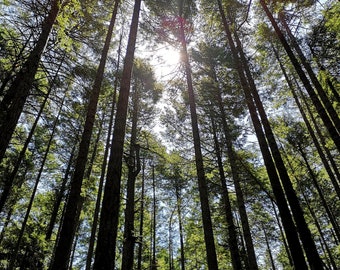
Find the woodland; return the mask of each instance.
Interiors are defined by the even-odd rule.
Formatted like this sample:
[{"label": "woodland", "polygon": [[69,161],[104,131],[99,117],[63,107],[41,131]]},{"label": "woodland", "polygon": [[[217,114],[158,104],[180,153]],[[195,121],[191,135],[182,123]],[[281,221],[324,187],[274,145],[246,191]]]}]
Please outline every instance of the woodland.
[{"label": "woodland", "polygon": [[340,270],[340,6],[337,0],[82,0],[0,0],[0,269],[14,269],[175,270],[281,270]]}]

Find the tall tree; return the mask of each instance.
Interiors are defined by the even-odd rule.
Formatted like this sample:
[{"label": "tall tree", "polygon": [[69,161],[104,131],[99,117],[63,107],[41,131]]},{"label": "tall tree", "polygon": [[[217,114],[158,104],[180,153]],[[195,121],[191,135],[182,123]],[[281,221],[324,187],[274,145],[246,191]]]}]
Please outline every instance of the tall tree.
[{"label": "tall tree", "polygon": [[206,246],[207,260],[209,269],[218,269],[218,265],[215,246],[210,210],[208,194],[208,189],[204,170],[203,157],[201,147],[200,136],[199,131],[195,97],[193,86],[189,57],[187,49],[187,45],[185,29],[188,25],[185,25],[184,8],[184,1],[180,1],[178,9],[179,41],[181,44],[181,49],[186,78],[189,101],[191,120],[195,154],[195,158],[199,190],[203,223],[205,242]]},{"label": "tall tree", "polygon": [[102,205],[97,244],[95,255],[94,267],[93,268],[97,270],[101,269],[105,270],[114,269],[115,261],[115,253],[119,216],[120,202],[122,163],[124,143],[128,104],[130,90],[131,78],[137,34],[139,19],[141,0],[136,0],[135,2],[131,24],[129,38],[125,57],[122,77],[120,85],[120,91],[117,105],[117,109],[114,127],[113,138],[110,155]]},{"label": "tall tree", "polygon": [[68,2],[63,3],[59,0],[53,0],[48,14],[42,24],[41,33],[33,49],[30,53],[29,56],[17,74],[11,85],[7,90],[0,104],[0,131],[1,135],[0,140],[0,161],[2,161],[20,116],[27,98],[30,92],[39,66],[40,60],[48,41],[50,33],[56,20],[59,10],[65,6]]},{"label": "tall tree", "polygon": [[136,240],[134,224],[135,216],[135,186],[136,178],[141,169],[140,153],[140,148],[138,138],[140,135],[141,123],[143,119],[143,116],[149,118],[152,114],[152,110],[151,106],[156,102],[159,97],[153,71],[150,66],[139,59],[136,59],[133,71],[133,84],[132,88],[131,109],[132,120],[130,136],[130,150],[129,154],[126,158],[128,168],[127,189],[125,214],[124,237],[122,260],[122,269],[129,269],[133,268],[134,246]]},{"label": "tall tree", "polygon": [[103,79],[105,66],[110,46],[113,31],[117,13],[118,7],[120,1],[116,0],[113,10],[104,45],[92,90],[90,100],[88,105],[86,118],[77,156],[74,173],[70,185],[70,191],[66,205],[65,211],[57,244],[51,269],[67,269],[71,251],[72,244],[78,222],[77,218],[80,212],[81,190],[90,143],[97,109],[97,106]]},{"label": "tall tree", "polygon": [[247,79],[243,69],[245,64],[239,57],[239,53],[234,42],[228,21],[223,8],[222,2],[218,0],[219,10],[224,28],[233,57],[233,59],[239,78],[242,87],[244,91],[246,101],[260,147],[264,160],[267,171],[277,203],[283,223],[289,245],[295,266],[301,269],[307,269],[307,267],[294,223],[280,182],[272,156],[269,150],[269,148],[257,111],[248,83],[248,79]]},{"label": "tall tree", "polygon": [[[260,3],[265,13],[269,19],[278,37],[287,53],[288,56],[305,87],[318,113],[329,133],[336,147],[340,152],[340,135],[338,130],[340,127],[337,126],[339,117],[336,114],[332,113],[334,117],[335,122],[333,123],[324,106],[321,102],[315,91],[303,70],[301,66],[293,52],[284,35],[275,20],[267,5],[264,0],[260,0]],[[323,91],[320,95],[320,92],[319,95],[324,96],[325,94]],[[335,109],[330,106],[329,109]]]}]

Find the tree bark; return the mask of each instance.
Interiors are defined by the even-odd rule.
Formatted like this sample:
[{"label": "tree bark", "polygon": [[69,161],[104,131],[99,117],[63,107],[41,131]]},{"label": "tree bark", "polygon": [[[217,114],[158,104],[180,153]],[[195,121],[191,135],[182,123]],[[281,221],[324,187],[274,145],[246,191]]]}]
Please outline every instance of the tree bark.
[{"label": "tree bark", "polygon": [[233,270],[242,269],[242,264],[238,245],[237,240],[237,234],[235,226],[234,221],[228,189],[226,183],[225,175],[223,165],[219,143],[216,132],[216,126],[213,117],[211,117],[211,121],[213,133],[215,152],[217,158],[217,162],[218,166],[222,191],[223,204],[225,213],[226,220],[228,231],[228,238],[229,250],[231,255]]},{"label": "tree bark", "polygon": [[123,71],[121,83],[120,93],[117,105],[117,109],[114,127],[113,138],[109,160],[108,169],[104,191],[99,228],[97,244],[93,270],[109,270],[114,269],[115,261],[115,251],[119,217],[120,199],[122,164],[125,131],[127,115],[128,101],[130,91],[131,75],[133,64],[138,25],[141,0],[135,0],[135,2],[129,37]]},{"label": "tree bark", "polygon": [[291,31],[286,21],[286,18],[284,12],[280,12],[279,14],[279,18],[287,33],[292,43],[293,47],[297,53],[300,59],[302,64],[307,72],[309,76],[311,81],[316,89],[319,96],[324,106],[326,111],[330,117],[334,124],[334,125],[338,132],[339,135],[340,133],[340,121],[339,117],[332,104],[327,96],[325,91],[316,76],[311,66],[308,62],[294,36],[291,32]]},{"label": "tree bark", "polygon": [[8,89],[0,104],[0,162],[2,161],[20,116],[27,98],[30,93],[36,72],[37,72],[41,57],[47,44],[50,33],[59,11],[61,4],[59,0],[52,0],[50,12],[43,22],[41,33],[33,49],[25,62]]},{"label": "tree bark", "polygon": [[259,0],[262,7],[270,21],[275,31],[289,58],[295,69],[310,97],[318,113],[329,133],[333,141],[339,152],[340,152],[340,136],[338,131],[340,127],[334,126],[326,111],[310,83],[303,70],[287,41],[266,4],[264,0]]},{"label": "tree bark", "polygon": [[86,163],[89,150],[98,102],[105,69],[106,62],[111,40],[117,12],[117,9],[114,9],[106,37],[95,79],[92,89],[90,100],[88,105],[86,118],[77,156],[74,173],[70,185],[70,193],[67,202],[59,237],[55,251],[54,259],[50,270],[60,270],[67,269],[71,251],[72,243],[75,233],[80,211],[81,189],[84,176]]},{"label": "tree bark", "polygon": [[218,270],[218,265],[215,246],[214,239],[211,217],[208,194],[208,189],[206,180],[205,176],[203,160],[201,149],[200,137],[199,132],[197,115],[196,108],[196,104],[193,87],[191,73],[191,69],[189,61],[185,36],[184,25],[184,21],[182,17],[182,12],[180,7],[179,15],[180,37],[181,46],[184,66],[185,66],[185,71],[188,90],[190,111],[194,145],[196,168],[197,172],[198,184],[200,199],[202,215],[205,242],[207,255],[208,269],[213,270]]},{"label": "tree bark", "polygon": [[135,85],[135,90],[133,94],[132,123],[131,131],[130,148],[130,152],[127,158],[128,171],[127,190],[126,203],[125,214],[124,233],[124,237],[122,259],[122,270],[128,270],[133,269],[134,249],[135,242],[136,238],[134,225],[135,215],[135,186],[136,178],[141,169],[139,155],[139,147],[137,144],[137,129],[139,110],[139,92],[138,85]]},{"label": "tree bark", "polygon": [[297,269],[307,269],[307,267],[294,223],[279,179],[273,159],[268,147],[269,147],[262,129],[262,125],[258,117],[254,101],[249,88],[248,81],[244,74],[242,62],[239,58],[237,50],[232,37],[228,22],[227,20],[220,0],[217,0],[225,32],[227,37],[234,61],[239,77],[241,85],[244,91],[246,101],[260,147],[274,195],[277,203],[290,250],[294,264]]}]

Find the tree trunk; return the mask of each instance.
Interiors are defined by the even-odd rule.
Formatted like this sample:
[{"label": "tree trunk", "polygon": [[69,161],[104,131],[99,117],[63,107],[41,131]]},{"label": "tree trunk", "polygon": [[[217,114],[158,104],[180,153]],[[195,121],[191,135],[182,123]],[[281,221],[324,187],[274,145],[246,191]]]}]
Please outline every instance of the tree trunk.
[{"label": "tree trunk", "polygon": [[237,270],[238,269],[242,269],[242,264],[237,241],[237,235],[235,227],[234,221],[228,189],[226,183],[225,175],[223,165],[219,143],[216,132],[216,126],[213,117],[211,117],[211,121],[213,133],[215,152],[217,159],[218,166],[219,170],[220,180],[222,189],[222,193],[223,203],[225,214],[228,231],[228,239],[229,249],[231,256],[232,261],[233,269]]},{"label": "tree trunk", "polygon": [[282,187],[270,152],[268,146],[264,133],[262,129],[262,125],[258,117],[256,109],[247,81],[248,81],[244,74],[242,63],[238,56],[238,55],[225,14],[220,0],[217,0],[225,32],[229,43],[233,58],[239,77],[241,85],[244,91],[245,97],[250,114],[262,154],[272,188],[280,213],[289,246],[296,269],[307,269],[307,267],[294,223],[292,219]]},{"label": "tree trunk", "polygon": [[48,92],[47,92],[41,105],[40,106],[38,113],[28,135],[22,148],[20,152],[17,160],[13,169],[13,170],[8,179],[5,180],[5,184],[2,192],[0,198],[0,213],[1,213],[9,195],[10,195],[11,191],[12,190],[15,178],[19,170],[21,164],[25,156],[26,151],[31,140],[33,136],[37,125],[45,108],[45,106],[51,93],[58,74],[62,64],[64,62],[64,58],[63,58],[59,65],[52,83],[49,87]]},{"label": "tree trunk", "polygon": [[38,187],[45,164],[46,163],[49,152],[54,136],[59,118],[60,115],[63,108],[63,103],[66,96],[66,94],[64,97],[58,113],[54,121],[50,137],[43,157],[42,160],[35,182],[29,202],[28,206],[27,207],[24,219],[21,225],[21,227],[15,247],[13,254],[9,263],[8,269],[11,270],[15,268],[15,264],[19,251],[21,243],[26,227],[33,204],[34,200]]},{"label": "tree trunk", "polygon": [[316,76],[311,66],[307,61],[301,49],[294,36],[291,32],[289,27],[286,22],[285,14],[282,12],[280,13],[279,14],[279,18],[287,33],[292,43],[292,44],[300,59],[302,64],[303,65],[316,89],[321,100],[327,112],[334,124],[334,125],[338,132],[339,135],[340,133],[340,121],[339,117],[332,104],[327,96],[325,91]]},{"label": "tree trunk", "polygon": [[[169,258],[169,270],[174,270],[174,266],[173,247],[173,242],[172,225],[172,221],[174,213],[177,210],[173,210],[171,213],[169,220],[168,235],[168,242],[169,242],[168,246],[169,252],[168,254]],[[181,266],[182,264],[182,259],[183,259],[181,255]]]},{"label": "tree trunk", "polygon": [[[340,200],[340,188],[330,166],[313,129],[309,121],[295,90],[291,81],[289,78],[285,68],[282,63],[279,57],[277,50],[273,47],[273,50],[284,76],[294,98],[295,102],[296,103],[298,107],[302,117],[306,125],[308,131],[311,137],[320,157],[325,168],[330,178],[336,192]],[[314,127],[318,128],[317,126]]]},{"label": "tree trunk", "polygon": [[52,0],[50,12],[43,22],[41,33],[33,49],[7,91],[0,104],[0,163],[3,158],[17,124],[27,98],[31,90],[41,57],[47,44],[50,33],[59,11],[61,4],[59,0]]},{"label": "tree trunk", "polygon": [[334,126],[326,111],[310,83],[303,70],[282,32],[278,26],[273,16],[266,5],[264,0],[260,0],[260,3],[271,23],[281,43],[286,51],[289,58],[306,89],[318,113],[329,133],[333,141],[339,152],[340,152],[340,136],[338,131],[339,127]]},{"label": "tree trunk", "polygon": [[292,266],[294,265],[293,260],[291,255],[290,250],[288,246],[285,234],[282,227],[280,219],[277,213],[276,207],[273,200],[271,200],[272,208],[273,206],[274,215],[278,225],[280,233],[285,250],[290,264],[290,266]]},{"label": "tree trunk", "polygon": [[151,266],[151,270],[157,270],[156,251],[156,216],[157,206],[156,201],[155,182],[155,166],[156,165],[152,164],[152,181],[153,199],[153,209],[152,214],[153,212],[152,219],[152,247]]},{"label": "tree trunk", "polygon": [[324,150],[335,174],[337,179],[337,183],[334,185],[336,189],[337,187],[335,186],[339,186],[340,182],[340,173],[338,167],[338,166],[335,161],[332,154],[328,148],[327,145],[326,141],[318,124],[316,118],[315,118],[307,100],[305,96],[300,89],[300,95],[310,118],[313,124],[313,126],[317,133]]},{"label": "tree trunk", "polygon": [[321,203],[324,208],[333,227],[334,232],[337,237],[337,241],[340,241],[340,231],[339,226],[334,216],[334,215],[329,207],[325,198],[322,190],[321,189],[315,174],[310,165],[307,158],[306,154],[303,149],[303,147],[299,144],[297,144],[298,151],[299,151],[303,159],[308,171],[313,184],[315,188],[316,189],[321,201]]},{"label": "tree trunk", "polygon": [[267,232],[264,226],[262,224],[262,229],[264,233],[265,239],[266,244],[269,257],[272,268],[272,270],[276,270],[276,269],[272,253],[270,245],[268,238]]},{"label": "tree trunk", "polygon": [[312,269],[323,269],[323,265],[312,236],[307,224],[299,201],[283,161],[268,119],[261,100],[258,93],[257,89],[248,66],[246,58],[236,32],[234,34],[241,59],[250,87],[251,94],[253,97],[262,122],[266,137],[275,165],[280,177],[281,181],[283,187],[291,209],[296,225],[298,231],[309,263]]},{"label": "tree trunk", "polygon": [[185,67],[185,71],[188,90],[192,129],[194,145],[195,157],[199,191],[201,206],[203,224],[204,236],[206,248],[208,267],[208,269],[213,270],[218,270],[218,265],[215,246],[214,239],[211,217],[208,194],[208,189],[206,180],[205,176],[203,160],[201,149],[200,137],[199,132],[197,115],[196,108],[196,104],[193,87],[191,73],[191,69],[189,61],[185,36],[184,25],[184,21],[181,16],[182,16],[181,6],[178,19],[180,26],[180,37],[183,61]]},{"label": "tree trunk", "polygon": [[324,244],[330,263],[332,266],[334,270],[338,269],[337,268],[336,264],[333,257],[332,253],[329,248],[327,241],[325,238],[324,233],[318,220],[314,211],[311,207],[308,199],[305,195],[304,192],[301,192],[302,195],[304,199],[308,209],[313,219],[319,233],[322,241]]},{"label": "tree trunk", "polygon": [[[180,240],[180,256],[181,270],[185,270],[185,257],[184,242],[184,238],[183,221],[181,207],[182,207],[181,200],[182,202],[181,193],[180,187],[177,181],[175,184],[176,202],[176,204],[178,219],[179,232]],[[178,180],[180,179],[175,179]]]},{"label": "tree trunk", "polygon": [[127,188],[126,203],[125,214],[124,233],[124,237],[122,259],[122,270],[128,270],[133,269],[134,248],[136,237],[134,225],[135,215],[135,186],[136,178],[141,169],[139,155],[139,147],[137,144],[137,128],[139,109],[139,92],[138,85],[135,85],[135,90],[133,94],[132,123],[131,131],[130,148],[130,152],[127,158],[128,172]]},{"label": "tree trunk", "polygon": [[[92,89],[90,100],[88,105],[86,118],[82,135],[79,147],[78,155],[76,161],[75,170],[70,185],[70,191],[66,206],[60,233],[55,252],[54,260],[50,270],[66,270],[68,265],[73,240],[80,211],[81,189],[84,176],[87,159],[95,118],[99,96],[103,79],[105,66],[109,49],[116,17],[117,9],[114,9],[106,37],[95,79]],[[119,4],[116,2],[115,6]]]},{"label": "tree trunk", "polygon": [[249,269],[257,270],[258,269],[256,257],[253,243],[250,230],[247,214],[244,201],[244,197],[242,189],[240,183],[240,178],[238,172],[237,164],[236,162],[237,158],[232,144],[232,140],[229,127],[226,120],[226,116],[224,111],[222,98],[220,92],[217,97],[216,97],[218,101],[220,112],[222,116],[223,132],[224,130],[227,154],[232,174],[236,195],[238,207],[240,215],[241,223],[247,251],[247,255],[249,267]]},{"label": "tree trunk", "polygon": [[96,202],[92,225],[91,228],[91,233],[87,255],[86,266],[86,270],[91,270],[91,267],[94,249],[95,244],[95,240],[97,232],[99,217],[102,195],[104,183],[105,175],[107,167],[107,158],[109,153],[114,116],[116,100],[118,80],[118,73],[120,65],[120,60],[121,44],[122,36],[121,34],[119,46],[117,54],[118,56],[115,79],[114,84],[114,91],[113,95],[110,115],[106,142],[101,170],[101,175],[99,180],[97,197]]},{"label": "tree trunk", "polygon": [[142,179],[141,196],[140,215],[139,223],[140,221],[139,228],[139,242],[138,253],[137,270],[142,270],[142,254],[143,248],[144,234],[143,230],[144,226],[144,209],[145,201],[144,203],[145,185],[145,158],[143,158],[142,169]]},{"label": "tree trunk", "polygon": [[124,143],[126,122],[127,116],[128,101],[130,90],[130,83],[134,57],[135,48],[137,33],[141,0],[135,0],[132,22],[131,21],[130,32],[124,65],[121,83],[120,93],[117,105],[117,109],[110,155],[102,205],[100,222],[98,236],[94,265],[94,270],[109,270],[114,269],[117,232],[118,228],[120,201],[121,180],[123,151]]}]

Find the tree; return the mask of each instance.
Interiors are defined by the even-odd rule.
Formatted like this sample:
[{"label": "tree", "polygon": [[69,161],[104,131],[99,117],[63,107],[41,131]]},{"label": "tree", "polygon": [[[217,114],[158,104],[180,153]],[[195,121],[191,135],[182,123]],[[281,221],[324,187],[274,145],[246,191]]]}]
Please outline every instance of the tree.
[{"label": "tree", "polygon": [[114,127],[113,138],[111,148],[111,152],[108,165],[108,169],[104,191],[98,237],[94,265],[94,269],[113,269],[115,262],[115,253],[120,203],[120,197],[122,165],[123,152],[128,103],[130,91],[131,75],[133,64],[139,17],[141,1],[140,0],[136,0],[134,6],[133,15],[130,27],[129,41],[128,42],[124,64],[122,77],[120,85],[120,91],[117,105],[117,109]]},{"label": "tree", "polygon": [[134,224],[135,214],[135,186],[136,178],[141,169],[140,150],[140,146],[138,140],[140,125],[144,113],[148,119],[152,114],[152,109],[148,108],[148,107],[156,102],[159,97],[153,72],[150,66],[138,59],[135,61],[133,73],[132,102],[131,111],[132,117],[131,122],[132,120],[130,139],[130,150],[129,155],[125,157],[128,168],[127,190],[125,214],[124,235],[122,262],[122,269],[129,269],[133,268],[134,246],[136,240]]},{"label": "tree", "polygon": [[227,19],[224,12],[221,1],[218,1],[219,10],[221,15],[224,28],[237,70],[241,85],[244,91],[245,98],[253,124],[259,143],[264,160],[271,183],[274,194],[279,208],[285,231],[291,252],[295,266],[303,269],[307,269],[302,250],[298,239],[297,232],[290,213],[285,197],[276,169],[272,156],[269,150],[269,146],[266,140],[262,125],[258,116],[257,111],[246,76],[243,69],[247,63],[242,59],[238,57],[239,53],[236,48]]},{"label": "tree", "polygon": [[41,33],[33,49],[30,53],[29,56],[17,74],[11,85],[7,90],[0,104],[0,133],[2,134],[0,140],[0,161],[2,161],[11,138],[24,106],[26,100],[31,90],[32,85],[39,66],[40,60],[45,48],[54,23],[55,23],[59,10],[65,6],[68,2],[62,4],[59,0],[55,0],[51,2],[51,8],[47,16],[42,24]]},{"label": "tree", "polygon": [[51,269],[67,269],[71,252],[71,248],[76,228],[78,222],[77,218],[80,212],[81,190],[85,169],[92,133],[97,107],[99,97],[104,73],[105,66],[109,49],[117,12],[119,3],[119,1],[117,0],[114,7],[104,46],[102,52],[100,62],[97,71],[91,94],[90,101],[88,105],[86,118],[77,156],[73,177],[71,181],[69,194],[58,240]]}]

